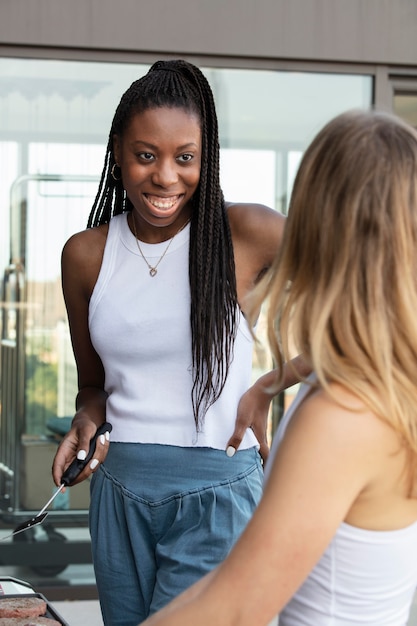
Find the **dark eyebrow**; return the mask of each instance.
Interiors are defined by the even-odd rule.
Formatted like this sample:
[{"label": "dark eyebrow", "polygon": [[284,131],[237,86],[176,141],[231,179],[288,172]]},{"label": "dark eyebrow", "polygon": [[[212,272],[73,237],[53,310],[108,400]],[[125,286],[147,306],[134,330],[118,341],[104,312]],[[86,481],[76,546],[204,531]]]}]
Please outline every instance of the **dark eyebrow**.
[{"label": "dark eyebrow", "polygon": [[154,150],[158,149],[152,144],[144,141],[138,140],[137,140],[132,142],[132,146],[135,146],[139,147],[139,146],[148,148]]},{"label": "dark eyebrow", "polygon": [[[152,144],[141,140],[137,140],[133,142],[132,141],[132,146],[141,147],[147,148],[156,152],[158,148]],[[197,144],[193,142],[189,142],[189,143],[177,147],[177,150],[185,150],[193,148],[198,148]]]},{"label": "dark eyebrow", "polygon": [[192,148],[198,148],[197,144],[193,143],[195,142],[192,142],[188,143],[178,147],[179,150],[184,150]]}]

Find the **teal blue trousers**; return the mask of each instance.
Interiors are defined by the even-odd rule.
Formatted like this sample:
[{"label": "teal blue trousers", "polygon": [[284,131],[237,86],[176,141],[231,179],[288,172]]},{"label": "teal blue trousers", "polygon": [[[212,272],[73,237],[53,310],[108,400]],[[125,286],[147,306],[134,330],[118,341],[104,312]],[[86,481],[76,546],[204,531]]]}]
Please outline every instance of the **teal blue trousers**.
[{"label": "teal blue trousers", "polygon": [[256,448],[239,451],[230,459],[224,451],[207,448],[183,448],[174,446],[112,442],[105,462],[94,475],[91,484],[90,528],[94,567],[103,618],[105,626],[136,626],[150,614],[159,609],[222,561],[245,527],[261,497],[263,474],[260,456]]}]

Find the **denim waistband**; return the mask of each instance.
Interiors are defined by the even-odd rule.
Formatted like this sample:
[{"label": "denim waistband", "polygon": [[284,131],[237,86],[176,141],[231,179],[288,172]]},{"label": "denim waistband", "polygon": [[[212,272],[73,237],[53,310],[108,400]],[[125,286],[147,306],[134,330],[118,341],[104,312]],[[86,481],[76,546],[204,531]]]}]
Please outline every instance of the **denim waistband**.
[{"label": "denim waistband", "polygon": [[154,492],[157,499],[188,491],[197,490],[224,482],[230,482],[256,469],[262,472],[261,458],[256,447],[239,451],[232,457],[228,457],[224,451],[205,447],[198,447],[194,448],[155,444],[128,443],[112,442],[107,456],[104,463],[104,470],[114,479],[127,489],[138,495],[147,497]]}]

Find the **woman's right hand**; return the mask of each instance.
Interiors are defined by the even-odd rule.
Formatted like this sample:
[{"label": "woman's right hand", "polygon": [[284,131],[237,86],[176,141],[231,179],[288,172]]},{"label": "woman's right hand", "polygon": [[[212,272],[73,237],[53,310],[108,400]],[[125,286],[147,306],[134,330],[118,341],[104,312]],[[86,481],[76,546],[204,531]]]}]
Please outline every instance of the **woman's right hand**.
[{"label": "woman's right hand", "polygon": [[[79,413],[75,417],[71,429],[64,437],[59,446],[53,462],[52,471],[53,480],[58,487],[62,484],[62,475],[76,457],[80,460],[84,460],[88,453],[91,440],[97,432],[97,426],[90,418]],[[109,433],[107,432],[98,436],[92,458],[72,484],[76,484],[88,478],[99,466],[104,460],[107,454],[109,445]]]}]

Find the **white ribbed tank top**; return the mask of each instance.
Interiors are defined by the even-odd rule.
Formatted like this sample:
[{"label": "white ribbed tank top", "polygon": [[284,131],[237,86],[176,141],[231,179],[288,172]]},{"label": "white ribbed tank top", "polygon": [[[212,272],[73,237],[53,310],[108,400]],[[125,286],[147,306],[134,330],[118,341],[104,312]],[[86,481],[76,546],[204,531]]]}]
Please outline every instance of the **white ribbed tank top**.
[{"label": "white ribbed tank top", "polygon": [[[207,411],[202,432],[196,433],[191,400],[192,377],[191,362],[190,297],[188,266],[190,225],[175,236],[154,277],[149,276],[149,270],[138,250],[134,235],[130,232],[126,213],[111,218],[100,272],[89,304],[89,327],[93,345],[101,359],[105,370],[105,388],[109,396],[107,402],[107,419],[113,426],[112,441],[154,443],[184,446],[203,446],[224,449],[234,430],[238,401],[251,383],[253,341],[245,319],[241,314],[234,350],[234,356],[221,398]],[[141,250],[151,264],[157,263],[168,243],[151,244],[140,242]],[[240,448],[247,448],[258,444],[252,432],[248,429]]]}]

